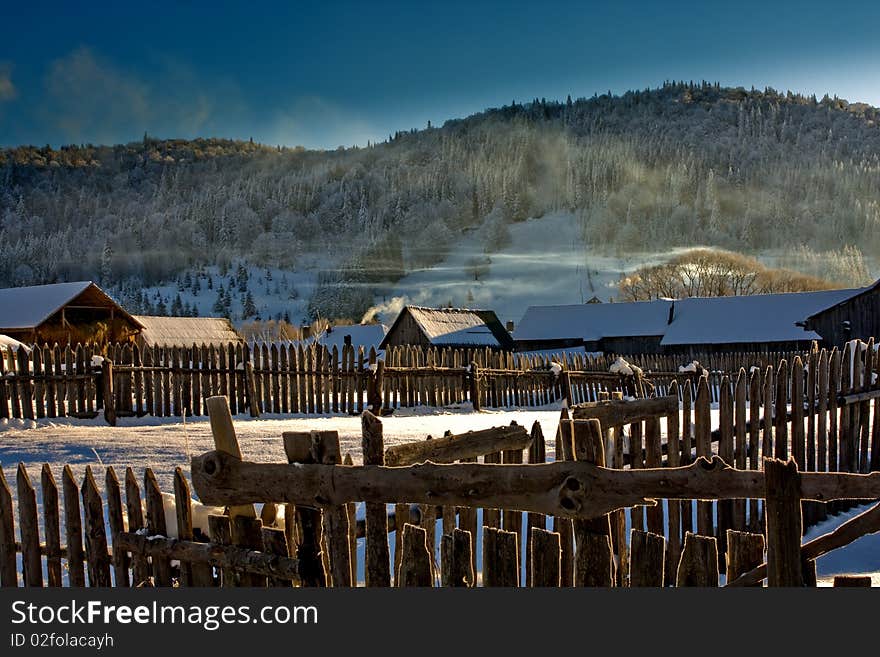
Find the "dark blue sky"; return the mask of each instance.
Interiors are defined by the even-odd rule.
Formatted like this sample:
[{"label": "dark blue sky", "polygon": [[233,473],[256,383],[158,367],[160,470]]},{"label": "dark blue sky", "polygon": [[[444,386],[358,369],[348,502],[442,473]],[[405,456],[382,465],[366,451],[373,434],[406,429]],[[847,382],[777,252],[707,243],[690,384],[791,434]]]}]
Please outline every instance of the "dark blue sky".
[{"label": "dark blue sky", "polygon": [[299,2],[46,2],[0,3],[0,145],[83,142],[110,143],[138,140],[145,131],[157,137],[219,136],[322,148],[381,140],[394,130],[435,124],[489,107],[538,97],[557,98],[657,86],[667,79],[705,79],[728,84],[831,94],[880,106],[880,3],[854,1],[837,8],[830,2],[589,2]]}]

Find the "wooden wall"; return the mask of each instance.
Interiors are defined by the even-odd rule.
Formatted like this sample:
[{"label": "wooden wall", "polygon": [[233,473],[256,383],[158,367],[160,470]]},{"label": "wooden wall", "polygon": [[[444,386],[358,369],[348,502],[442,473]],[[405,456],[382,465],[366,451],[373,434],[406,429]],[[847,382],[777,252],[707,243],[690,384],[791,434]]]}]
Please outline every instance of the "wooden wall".
[{"label": "wooden wall", "polygon": [[[880,288],[875,287],[860,295],[850,299],[844,303],[817,314],[807,325],[821,335],[826,346],[830,347],[834,346],[841,347],[850,339],[863,339],[880,334]],[[844,325],[845,320],[850,322],[850,330],[846,331]]]}]

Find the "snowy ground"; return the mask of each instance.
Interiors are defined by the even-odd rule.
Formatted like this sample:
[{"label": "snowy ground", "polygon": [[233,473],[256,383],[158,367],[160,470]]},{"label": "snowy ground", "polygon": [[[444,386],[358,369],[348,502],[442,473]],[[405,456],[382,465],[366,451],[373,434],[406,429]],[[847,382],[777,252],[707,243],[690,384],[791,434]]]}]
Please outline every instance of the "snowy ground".
[{"label": "snowy ground", "polygon": [[[64,464],[70,464],[78,477],[84,473],[86,466],[113,466],[119,474],[129,465],[139,473],[146,467],[153,468],[164,490],[171,490],[174,469],[179,466],[189,472],[189,457],[214,448],[208,420],[200,419],[184,423],[178,418],[145,418],[120,418],[117,427],[109,427],[100,418],[85,421],[67,418],[51,420],[0,420],[0,462],[8,478],[12,477],[19,462],[24,462],[32,476],[37,475],[43,463],[49,463],[58,477]],[[386,446],[443,435],[447,429],[455,433],[507,425],[514,421],[530,430],[533,422],[540,422],[544,435],[549,437],[548,452],[553,454],[553,441],[558,423],[559,410],[557,406],[542,410],[470,412],[466,409],[420,409],[416,412],[404,409],[382,419]],[[361,461],[361,422],[359,416],[331,415],[318,416],[289,415],[260,420],[238,415],[235,425],[243,455],[250,460],[264,462],[285,462],[281,436],[284,431],[338,430],[343,454],[349,452],[356,463]]]}]

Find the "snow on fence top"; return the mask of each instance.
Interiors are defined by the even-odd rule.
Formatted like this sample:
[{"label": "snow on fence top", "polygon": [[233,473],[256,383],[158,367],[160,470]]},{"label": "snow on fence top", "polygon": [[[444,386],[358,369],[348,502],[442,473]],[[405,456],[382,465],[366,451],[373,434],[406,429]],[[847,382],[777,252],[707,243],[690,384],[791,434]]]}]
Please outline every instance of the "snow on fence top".
[{"label": "snow on fence top", "polygon": [[860,288],[812,292],[684,299],[675,301],[672,321],[663,333],[662,345],[788,342],[792,341],[821,340],[821,336],[813,331],[807,331],[796,323],[804,321],[811,315],[823,309],[834,305],[860,292]]}]

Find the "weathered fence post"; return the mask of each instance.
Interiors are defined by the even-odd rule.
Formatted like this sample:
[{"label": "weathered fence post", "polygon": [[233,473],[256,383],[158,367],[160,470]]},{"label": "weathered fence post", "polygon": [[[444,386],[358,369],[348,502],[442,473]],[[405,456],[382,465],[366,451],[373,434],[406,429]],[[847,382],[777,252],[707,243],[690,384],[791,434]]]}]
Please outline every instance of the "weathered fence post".
[{"label": "weathered fence post", "polygon": [[14,514],[12,500],[12,492],[7,482],[1,464],[0,466],[0,586],[7,587],[17,587],[18,583],[16,563],[16,550]]},{"label": "weathered fence post", "polygon": [[44,530],[46,549],[48,587],[62,587],[61,544],[60,537],[60,513],[58,487],[49,465],[44,463],[41,473],[41,487],[43,495]]},{"label": "weathered fence post", "polygon": [[90,466],[87,466],[85,478],[81,491],[83,503],[83,510],[86,545],[86,555],[88,564],[89,586],[94,587],[111,587],[110,561],[107,542],[102,500]]},{"label": "weathered fence post", "polygon": [[517,534],[500,529],[483,526],[483,548],[482,553],[483,561],[482,581],[484,587],[519,587],[519,579],[520,565],[517,561]]},{"label": "weathered fence post", "polygon": [[475,586],[475,576],[472,563],[472,537],[469,531],[453,528],[452,533],[441,536],[441,562],[442,566],[441,579],[441,585],[447,587],[470,587]]},{"label": "weathered fence post", "polygon": [[[574,562],[572,521],[556,515],[553,520],[554,530],[560,534],[561,554],[560,573],[560,587],[569,587],[573,585]],[[569,417],[568,409],[564,406],[560,413],[560,418],[557,429],[555,444],[555,461],[573,460],[573,439]]]},{"label": "weathered fence post", "polygon": [[19,529],[21,537],[22,567],[24,585],[28,587],[42,587],[43,583],[36,497],[36,493],[24,464],[20,463],[18,467],[17,478],[17,484],[19,515]]},{"label": "weathered fence post", "polygon": [[[144,493],[146,505],[146,519],[149,535],[156,535],[167,536],[167,531],[161,492],[155,476],[151,468],[146,468],[144,476]],[[170,561],[166,558],[160,557],[154,557],[152,561],[153,566],[154,584],[159,587],[168,587],[172,585],[172,581]]]},{"label": "weathered fence post", "polygon": [[630,550],[630,587],[664,587],[664,580],[666,541],[662,535],[632,529],[631,533]]},{"label": "weathered fence post", "polygon": [[531,587],[560,587],[560,568],[561,556],[560,535],[556,532],[551,532],[538,527],[532,527],[529,534],[530,538],[530,578],[527,584]]},{"label": "weathered fence post", "polygon": [[83,537],[82,530],[82,521],[80,511],[80,491],[69,465],[65,465],[62,474],[62,483],[65,511],[65,531],[67,547],[67,561],[70,585],[74,587],[85,587],[85,581]]},{"label": "weathered fence post", "polygon": [[802,533],[801,500],[801,482],[796,463],[791,459],[786,462],[776,459],[766,459],[764,465],[766,494],[767,556],[768,569],[767,576],[769,586],[802,586],[804,581],[800,549]]},{"label": "weathered fence post", "polygon": [[[132,468],[128,466],[125,477],[126,504],[128,519],[128,532],[136,532],[145,527],[140,491],[137,479]],[[150,566],[145,557],[137,554],[132,554],[132,585],[136,587],[149,580],[150,576]]]},{"label": "weathered fence post", "polygon": [[[192,524],[192,512],[191,497],[189,485],[184,476],[182,469],[177,467],[174,474],[174,491],[178,533],[179,540],[194,541],[194,532]],[[182,586],[208,587],[213,586],[213,579],[211,569],[203,564],[189,564],[181,561],[180,567],[181,573],[180,582]]]},{"label": "weathered fence post", "polygon": [[425,529],[406,523],[403,530],[402,543],[402,554],[400,570],[400,574],[396,583],[397,587],[433,587],[432,560],[427,547]]},{"label": "weathered fence post", "polygon": [[[387,515],[385,503],[365,503],[365,582],[367,587],[390,587],[390,560],[387,530]],[[384,445],[381,421],[369,411],[365,411],[362,416],[362,445],[364,465],[384,465]]]},{"label": "weathered fence post", "polygon": [[480,395],[480,387],[479,383],[480,377],[478,370],[478,366],[476,362],[472,360],[468,372],[468,380],[469,392],[474,412],[478,412],[481,410]]},{"label": "weathered fence post", "polygon": [[[265,553],[286,557],[290,554],[284,530],[271,528],[262,527],[262,548]],[[270,587],[289,587],[292,585],[290,580],[275,577],[271,577],[267,580]]]},{"label": "weathered fence post", "polygon": [[[213,514],[208,516],[208,526],[210,539],[212,543],[222,546],[232,545],[232,533],[230,517],[225,515],[215,515]],[[231,568],[223,568],[221,571],[221,586],[225,588],[233,588],[238,586],[238,583],[235,571]]]},{"label": "weathered fence post", "polygon": [[[206,399],[206,406],[209,416],[210,424],[216,450],[227,453],[238,459],[243,459],[233,424],[229,400],[224,396],[215,396]],[[230,506],[229,513],[230,517],[241,515],[256,518],[255,506],[251,505]],[[230,377],[230,384],[234,379],[234,373]],[[230,396],[234,399],[234,392],[230,392]]]},{"label": "weathered fence post", "polygon": [[[763,535],[732,530],[727,530],[727,582],[734,580],[743,574],[763,564],[765,541]],[[761,586],[759,582],[756,586]]]},{"label": "weathered fence post", "polygon": [[[609,515],[605,515],[599,518],[573,521],[573,528],[575,540],[574,586],[614,586],[614,566]],[[596,419],[571,421],[573,433],[573,454],[575,460],[590,463],[605,467],[605,453],[600,422]]]},{"label": "weathered fence post", "polygon": [[124,524],[120,484],[112,466],[107,468],[105,475],[105,481],[107,505],[107,515],[110,526],[111,537],[112,560],[114,575],[114,579],[116,587],[129,587],[129,559],[126,551],[118,548],[116,539],[120,532],[126,532]]},{"label": "weathered fence post", "polygon": [[676,587],[717,587],[719,582],[717,540],[713,537],[699,536],[687,531],[685,538],[681,558],[678,568],[676,580]]},{"label": "weathered fence post", "polygon": [[[300,574],[302,586],[325,587],[327,583],[327,577],[324,566],[321,541],[323,530],[323,521],[320,509],[298,506],[296,508],[296,517],[297,525],[301,529],[300,542],[296,549],[296,555],[300,562]],[[310,453],[311,447],[311,433],[283,433],[284,449],[289,463],[299,463],[314,462]]]},{"label": "weathered fence post", "polygon": [[103,398],[104,418],[108,425],[112,426],[116,426],[117,417],[116,416],[116,399],[114,393],[113,378],[114,380],[113,364],[111,360],[105,358],[102,364],[101,373]]}]

